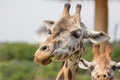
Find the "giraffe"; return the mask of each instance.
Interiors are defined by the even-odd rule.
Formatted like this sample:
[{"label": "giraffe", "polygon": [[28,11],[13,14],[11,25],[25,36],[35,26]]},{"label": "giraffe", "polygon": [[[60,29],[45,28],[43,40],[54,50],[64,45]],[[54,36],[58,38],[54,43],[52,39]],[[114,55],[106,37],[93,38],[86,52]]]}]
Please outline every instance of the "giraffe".
[{"label": "giraffe", "polygon": [[76,70],[78,66],[79,59],[83,51],[83,43],[84,39],[88,39],[89,40],[93,43],[99,43],[103,41],[105,41],[109,39],[109,37],[106,33],[99,31],[101,32],[93,31],[89,31],[83,23],[82,23],[80,18],[81,6],[80,4],[77,4],[75,14],[71,16],[69,13],[70,5],[71,4],[67,3],[64,6],[64,7],[62,15],[58,21],[54,21],[48,20],[43,21],[47,29],[49,34],[50,34],[46,40],[36,51],[34,55],[34,62],[36,63],[40,63],[44,65],[50,64],[52,61],[52,60],[56,61],[60,61],[63,62],[62,68],[60,70],[57,76],[56,80],[75,80],[76,74]]},{"label": "giraffe", "polygon": [[116,69],[120,70],[120,62],[116,62],[112,60],[111,61],[111,57],[112,47],[109,45],[106,46],[106,49],[104,55],[102,52],[100,55],[99,46],[101,45],[95,44],[93,46],[93,53],[94,57],[92,61],[90,62],[86,61],[85,59],[81,58],[79,62],[79,67],[85,69],[89,69],[91,73],[92,79],[93,80],[113,80],[114,73]]}]

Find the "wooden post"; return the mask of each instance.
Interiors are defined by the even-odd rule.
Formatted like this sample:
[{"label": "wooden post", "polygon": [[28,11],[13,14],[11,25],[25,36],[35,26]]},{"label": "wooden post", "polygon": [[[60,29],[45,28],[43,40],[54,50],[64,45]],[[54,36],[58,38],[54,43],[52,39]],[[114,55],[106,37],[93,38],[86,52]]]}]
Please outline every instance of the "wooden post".
[{"label": "wooden post", "polygon": [[[108,31],[107,32],[108,28],[108,2],[107,4],[108,0],[95,0],[95,17],[94,21],[95,19],[94,24],[94,30],[97,31],[104,31],[106,34]],[[105,48],[108,43],[107,41],[100,44],[100,51],[103,53],[105,50]]]}]

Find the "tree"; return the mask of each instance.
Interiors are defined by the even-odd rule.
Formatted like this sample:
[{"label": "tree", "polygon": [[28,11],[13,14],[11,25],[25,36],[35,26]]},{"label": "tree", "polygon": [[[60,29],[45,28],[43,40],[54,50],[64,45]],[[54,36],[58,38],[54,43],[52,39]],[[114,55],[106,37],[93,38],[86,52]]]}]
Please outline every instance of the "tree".
[{"label": "tree", "polygon": [[[105,31],[103,32],[108,33],[108,0],[95,0],[95,15],[94,19],[95,17],[94,22],[94,30],[97,31]],[[100,51],[103,52],[105,51],[105,46],[109,43],[106,41],[100,44]]]}]

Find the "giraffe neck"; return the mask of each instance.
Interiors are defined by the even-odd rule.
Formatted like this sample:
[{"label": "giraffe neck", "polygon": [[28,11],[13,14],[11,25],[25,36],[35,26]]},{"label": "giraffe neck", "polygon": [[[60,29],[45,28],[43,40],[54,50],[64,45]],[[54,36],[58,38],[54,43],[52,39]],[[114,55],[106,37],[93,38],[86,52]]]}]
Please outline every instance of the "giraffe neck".
[{"label": "giraffe neck", "polygon": [[57,76],[56,80],[76,80],[76,74],[78,66],[77,67],[78,63],[78,59],[77,61],[72,61],[69,59],[65,61],[64,60],[62,67],[59,72]]},{"label": "giraffe neck", "polygon": [[84,50],[84,49],[83,45],[84,47],[83,42],[80,42],[79,49],[79,50],[74,52],[74,55],[70,56],[70,58],[68,60],[64,61],[62,67],[58,73],[56,80],[76,80],[76,75],[78,67],[79,60]]}]

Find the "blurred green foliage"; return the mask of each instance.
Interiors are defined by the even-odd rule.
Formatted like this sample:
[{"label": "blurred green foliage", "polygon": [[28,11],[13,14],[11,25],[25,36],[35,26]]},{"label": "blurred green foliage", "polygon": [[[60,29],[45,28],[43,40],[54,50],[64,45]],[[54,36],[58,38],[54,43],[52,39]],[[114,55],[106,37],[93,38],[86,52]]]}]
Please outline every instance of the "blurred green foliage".
[{"label": "blurred green foliage", "polygon": [[[35,65],[33,61],[34,57],[34,55],[33,57],[35,51],[36,51],[39,46],[38,44],[34,44],[20,43],[0,43],[0,80],[31,80],[32,76],[33,76],[34,70],[35,69],[34,66]],[[37,73],[36,73],[35,77],[36,79],[34,80],[55,80],[56,77],[58,72],[59,71],[61,66],[61,62],[55,62],[53,61],[52,63],[46,66],[44,66],[40,64],[38,67]],[[77,75],[77,80],[91,80],[90,76],[90,72],[87,70],[79,69]],[[113,51],[112,56],[113,60],[118,61],[120,61],[120,42],[118,42],[118,43],[112,46],[113,47]],[[86,44],[85,46],[85,50],[83,56],[86,59],[90,61],[91,59],[92,61],[92,49],[91,44]],[[120,72],[116,72],[115,75],[115,80],[116,80],[120,79]]]},{"label": "blurred green foliage", "polygon": [[2,43],[4,44],[0,44],[0,54],[1,58],[0,56],[0,61],[8,61],[13,59],[20,60],[33,60],[33,56],[35,51],[38,47],[38,45],[36,45],[32,44],[32,45],[25,43]]}]

